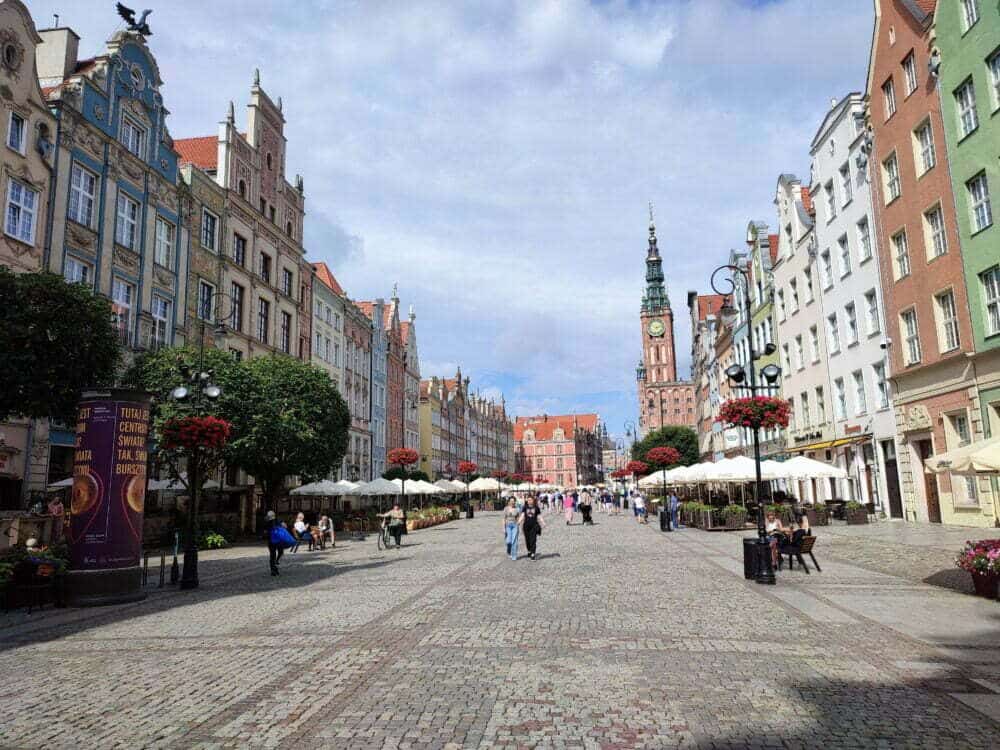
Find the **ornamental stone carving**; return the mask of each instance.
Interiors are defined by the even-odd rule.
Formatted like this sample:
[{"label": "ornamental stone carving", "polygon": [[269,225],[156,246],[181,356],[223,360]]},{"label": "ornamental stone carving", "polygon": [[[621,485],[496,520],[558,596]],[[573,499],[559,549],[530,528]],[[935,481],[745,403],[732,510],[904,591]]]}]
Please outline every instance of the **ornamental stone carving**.
[{"label": "ornamental stone carving", "polygon": [[68,235],[71,242],[80,249],[94,251],[96,244],[96,235],[89,229],[74,223],[68,223]]},{"label": "ornamental stone carving", "polygon": [[905,430],[929,429],[933,426],[930,414],[926,406],[920,405],[915,405],[908,408],[906,412],[906,423]]},{"label": "ornamental stone carving", "polygon": [[174,277],[172,273],[166,269],[154,265],[153,274],[155,282],[166,289],[173,290],[174,284]]},{"label": "ornamental stone carving", "polygon": [[139,256],[135,253],[119,246],[115,246],[113,254],[113,258],[114,264],[127,270],[137,273],[139,269]]}]

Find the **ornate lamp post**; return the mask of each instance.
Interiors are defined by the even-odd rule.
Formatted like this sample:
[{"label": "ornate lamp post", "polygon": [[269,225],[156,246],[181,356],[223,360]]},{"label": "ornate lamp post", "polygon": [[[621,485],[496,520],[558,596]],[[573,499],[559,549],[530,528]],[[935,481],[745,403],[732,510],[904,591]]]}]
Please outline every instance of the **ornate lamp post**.
[{"label": "ornate lamp post", "polygon": [[[773,585],[776,583],[769,544],[767,538],[764,513],[759,430],[761,425],[758,420],[748,420],[747,426],[751,428],[753,441],[755,468],[755,494],[757,501],[757,528],[758,536],[755,554],[755,577],[758,583]],[[739,313],[729,302],[741,283],[744,312],[748,327],[752,316],[749,273],[746,268],[734,265],[723,265],[713,271],[711,278],[712,290],[726,298],[726,303],[720,311],[723,323],[731,328]],[[753,396],[760,392],[770,393],[781,374],[781,369],[773,364],[765,366],[760,372],[766,384],[758,385],[758,377],[754,363],[762,356],[773,354],[777,347],[771,342],[766,343],[763,353],[754,351],[751,335],[747,339],[749,355],[748,368],[738,364],[731,365],[725,372],[732,388],[745,391]],[[749,383],[743,383],[749,377]]]}]

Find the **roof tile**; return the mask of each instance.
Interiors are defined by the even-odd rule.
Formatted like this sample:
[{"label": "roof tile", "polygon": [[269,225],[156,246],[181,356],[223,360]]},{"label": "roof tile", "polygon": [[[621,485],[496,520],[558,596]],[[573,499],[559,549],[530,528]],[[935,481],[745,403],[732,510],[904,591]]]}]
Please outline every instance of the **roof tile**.
[{"label": "roof tile", "polygon": [[203,170],[216,170],[218,161],[218,136],[199,137],[174,140],[174,148],[179,155],[181,164],[191,164]]}]

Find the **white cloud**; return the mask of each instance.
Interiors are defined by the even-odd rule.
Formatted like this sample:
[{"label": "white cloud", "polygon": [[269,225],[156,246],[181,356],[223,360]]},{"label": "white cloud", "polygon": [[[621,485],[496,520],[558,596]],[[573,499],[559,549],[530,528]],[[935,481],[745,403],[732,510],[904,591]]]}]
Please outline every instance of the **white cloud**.
[{"label": "white cloud", "polygon": [[[283,98],[287,123],[289,173],[302,173],[306,182],[309,254],[329,262],[348,293],[359,299],[387,295],[396,280],[405,304],[414,304],[424,371],[451,377],[458,362],[477,385],[504,389],[511,407],[524,412],[600,408],[616,427],[635,409],[634,368],[640,352],[638,305],[644,282],[646,201],[652,198],[676,324],[678,358],[685,376],[690,346],[686,290],[707,290],[709,273],[741,239],[751,218],[774,223],[772,193],[779,172],[806,171],[809,141],[831,98],[863,86],[872,13],[870,0],[817,3],[810,0],[661,2],[554,0],[439,2],[193,2],[163,4],[150,18],[174,136],[212,133],[231,99],[245,104],[253,67],[260,67],[265,90]],[[95,52],[119,23],[104,0],[72,4],[33,0],[32,10],[40,26],[61,6],[61,21],[82,34],[81,54]]]}]

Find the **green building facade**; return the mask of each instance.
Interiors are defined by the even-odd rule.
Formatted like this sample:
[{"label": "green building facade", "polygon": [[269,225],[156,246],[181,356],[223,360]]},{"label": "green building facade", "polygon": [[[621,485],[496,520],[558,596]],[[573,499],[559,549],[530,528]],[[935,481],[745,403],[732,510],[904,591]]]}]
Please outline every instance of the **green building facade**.
[{"label": "green building facade", "polygon": [[932,59],[930,75],[936,73],[946,137],[947,157],[955,196],[957,220],[974,337],[976,380],[983,435],[1000,436],[1000,232],[997,199],[1000,195],[1000,5],[994,0],[956,0],[937,3],[933,42],[940,59]]}]

